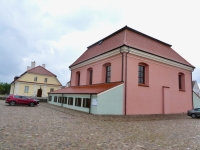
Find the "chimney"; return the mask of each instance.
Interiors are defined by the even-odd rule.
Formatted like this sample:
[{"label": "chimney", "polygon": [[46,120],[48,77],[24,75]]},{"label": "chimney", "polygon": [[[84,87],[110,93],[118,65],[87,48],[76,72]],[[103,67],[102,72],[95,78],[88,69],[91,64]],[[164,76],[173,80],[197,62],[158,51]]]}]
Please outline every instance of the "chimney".
[{"label": "chimney", "polygon": [[35,61],[33,62],[31,62],[31,69],[35,67]]},{"label": "chimney", "polygon": [[31,67],[29,66],[27,66],[27,71],[31,69]]},{"label": "chimney", "polygon": [[19,77],[20,76],[15,76],[14,79],[14,81],[18,79]]},{"label": "chimney", "polygon": [[42,64],[42,67],[45,68],[45,64]]}]

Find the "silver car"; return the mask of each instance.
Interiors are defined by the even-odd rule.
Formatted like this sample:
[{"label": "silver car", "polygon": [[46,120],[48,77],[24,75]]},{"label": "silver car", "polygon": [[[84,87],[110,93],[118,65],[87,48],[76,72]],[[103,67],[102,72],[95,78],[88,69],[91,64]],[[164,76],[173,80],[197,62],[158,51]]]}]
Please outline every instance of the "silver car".
[{"label": "silver car", "polygon": [[187,115],[193,117],[191,118],[195,118],[200,117],[200,108],[193,108],[195,109],[188,110]]}]

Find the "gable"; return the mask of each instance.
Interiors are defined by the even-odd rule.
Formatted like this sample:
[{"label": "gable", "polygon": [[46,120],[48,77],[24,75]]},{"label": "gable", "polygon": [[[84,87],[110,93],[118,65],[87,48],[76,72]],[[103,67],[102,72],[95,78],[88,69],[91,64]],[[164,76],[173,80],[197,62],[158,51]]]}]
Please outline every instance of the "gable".
[{"label": "gable", "polygon": [[56,75],[55,75],[43,67],[39,66],[35,67],[34,68],[27,71],[25,72],[30,73],[39,74],[43,75],[54,76],[56,77]]},{"label": "gable", "polygon": [[[51,76],[36,74],[28,73],[23,74],[19,79],[16,80],[19,82],[26,82],[38,84],[48,84],[61,85],[60,83],[55,76]],[[37,81],[35,83],[34,78],[37,77]],[[47,78],[47,82],[44,82],[44,79]]]}]

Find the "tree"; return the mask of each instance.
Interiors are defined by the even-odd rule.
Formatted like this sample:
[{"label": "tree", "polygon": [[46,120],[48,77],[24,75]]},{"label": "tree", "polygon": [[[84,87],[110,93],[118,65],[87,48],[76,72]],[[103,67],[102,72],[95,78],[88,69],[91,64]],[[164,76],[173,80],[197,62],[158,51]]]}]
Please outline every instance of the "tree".
[{"label": "tree", "polygon": [[6,83],[0,82],[0,94],[9,94],[10,88],[10,84]]}]

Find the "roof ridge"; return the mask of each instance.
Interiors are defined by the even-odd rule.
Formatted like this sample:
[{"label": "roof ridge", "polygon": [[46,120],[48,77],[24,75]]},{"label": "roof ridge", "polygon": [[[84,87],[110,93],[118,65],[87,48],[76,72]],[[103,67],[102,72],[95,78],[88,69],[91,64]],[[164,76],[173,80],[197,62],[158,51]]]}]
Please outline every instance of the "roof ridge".
[{"label": "roof ridge", "polygon": [[[57,76],[45,68],[39,65],[40,66],[38,66],[26,71],[26,72],[30,72],[30,71],[39,67],[43,68],[45,70],[50,73],[56,77],[57,77]],[[36,74],[37,74],[37,73],[36,72]]]}]

